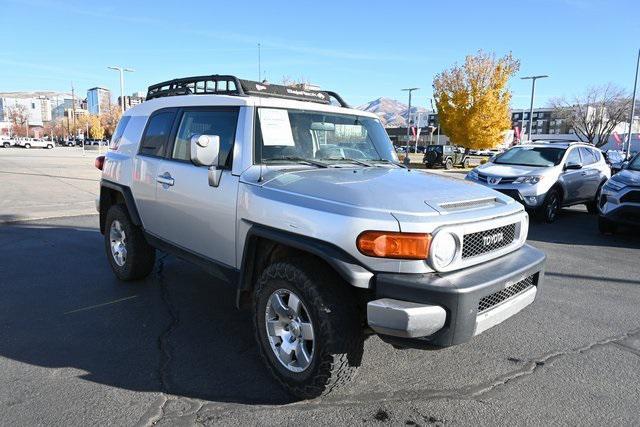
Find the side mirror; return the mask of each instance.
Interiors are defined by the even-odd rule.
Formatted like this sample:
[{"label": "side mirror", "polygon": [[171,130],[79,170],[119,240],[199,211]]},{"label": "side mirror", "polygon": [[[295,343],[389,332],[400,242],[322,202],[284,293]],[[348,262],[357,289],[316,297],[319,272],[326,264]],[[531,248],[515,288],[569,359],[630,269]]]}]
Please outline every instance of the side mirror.
[{"label": "side mirror", "polygon": [[199,166],[205,166],[209,167],[208,177],[210,186],[217,187],[220,181],[222,173],[222,169],[219,163],[220,143],[220,139],[218,135],[194,135],[190,141],[190,149],[192,162]]},{"label": "side mirror", "polygon": [[623,170],[628,168],[629,162],[627,161],[623,161],[621,165],[621,169]]},{"label": "side mirror", "polygon": [[570,162],[566,164],[565,165],[564,169],[567,170],[577,170],[582,169],[582,165],[583,164],[579,163]]}]

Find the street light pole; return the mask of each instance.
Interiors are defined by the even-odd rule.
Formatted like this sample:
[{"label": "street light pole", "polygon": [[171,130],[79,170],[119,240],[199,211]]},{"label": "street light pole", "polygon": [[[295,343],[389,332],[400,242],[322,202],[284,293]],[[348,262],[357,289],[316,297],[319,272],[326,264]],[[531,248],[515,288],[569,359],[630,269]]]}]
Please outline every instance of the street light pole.
[{"label": "street light pole", "polygon": [[538,76],[533,76],[521,77],[521,79],[525,80],[529,79],[532,80],[532,88],[530,106],[530,113],[528,125],[528,133],[527,135],[530,141],[531,139],[533,110],[535,91],[535,84],[537,79],[550,77],[547,75],[536,75]]},{"label": "street light pole", "polygon": [[640,67],[640,48],[638,54],[635,77],[633,93],[632,100],[631,110],[629,122],[629,131],[627,135],[627,149],[625,155],[625,159],[629,160],[631,144],[631,137],[633,122],[633,118],[635,114],[635,110],[636,94],[638,78],[638,70]]},{"label": "street light pole", "polygon": [[119,72],[120,78],[120,95],[121,112],[124,113],[126,109],[125,109],[124,86],[124,72],[134,72],[135,70],[118,66],[109,66],[108,69],[115,70]]},{"label": "street light pole", "polygon": [[[405,159],[409,159],[409,155],[410,133],[411,109],[412,105],[411,106],[412,100],[412,92],[419,89],[420,88],[414,87],[410,88],[405,88],[401,90],[403,91],[407,91],[409,95],[408,103],[407,126],[407,138],[406,151],[406,155]],[[405,164],[409,163],[405,160]]]}]

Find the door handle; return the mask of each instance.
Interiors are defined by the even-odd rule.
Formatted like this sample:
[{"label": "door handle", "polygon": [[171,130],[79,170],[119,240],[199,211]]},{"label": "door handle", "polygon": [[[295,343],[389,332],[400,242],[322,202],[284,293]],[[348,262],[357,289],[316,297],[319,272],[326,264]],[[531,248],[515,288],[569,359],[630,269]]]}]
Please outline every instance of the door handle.
[{"label": "door handle", "polygon": [[167,171],[163,175],[159,175],[156,179],[157,182],[163,184],[163,185],[172,186],[174,185],[175,181]]}]

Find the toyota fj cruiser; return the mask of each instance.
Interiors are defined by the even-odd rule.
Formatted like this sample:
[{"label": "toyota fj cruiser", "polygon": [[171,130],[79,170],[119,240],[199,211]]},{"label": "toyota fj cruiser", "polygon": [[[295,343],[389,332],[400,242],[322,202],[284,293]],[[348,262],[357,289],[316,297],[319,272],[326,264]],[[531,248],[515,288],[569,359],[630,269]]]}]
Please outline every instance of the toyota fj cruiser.
[{"label": "toyota fj cruiser", "polygon": [[352,109],[336,93],[241,80],[233,76],[213,75],[172,80],[149,87],[147,101],[127,111],[121,119],[106,155],[95,160],[103,172],[97,205],[108,261],[120,280],[142,279],[152,271],[156,249],[193,261],[237,287],[237,306],[251,308],[257,345],[269,371],[292,394],[305,398],[322,395],[347,382],[361,361],[365,336],[375,334],[397,347],[441,348],[463,343],[532,304],[543,278],[544,254],[525,243],[529,219],[521,204],[491,189],[469,182],[408,169],[399,164],[388,136],[376,115]]}]

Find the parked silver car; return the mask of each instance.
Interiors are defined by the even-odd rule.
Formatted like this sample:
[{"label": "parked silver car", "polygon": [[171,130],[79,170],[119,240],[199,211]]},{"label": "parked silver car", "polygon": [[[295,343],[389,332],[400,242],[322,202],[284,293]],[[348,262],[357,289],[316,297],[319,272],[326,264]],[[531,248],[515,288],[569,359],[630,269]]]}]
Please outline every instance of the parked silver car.
[{"label": "parked silver car", "polygon": [[602,190],[599,202],[600,215],[599,218],[599,230],[603,233],[614,233],[619,225],[640,226],[640,154],[639,154],[626,164],[622,170],[607,181]]},{"label": "parked silver car", "polygon": [[469,172],[466,179],[485,185],[510,196],[519,201],[528,209],[534,212],[546,222],[554,222],[561,207],[585,203],[590,214],[598,212],[597,202],[602,186],[611,175],[611,171],[600,151],[592,145],[580,142],[563,142],[537,142],[533,144],[515,146]]}]

